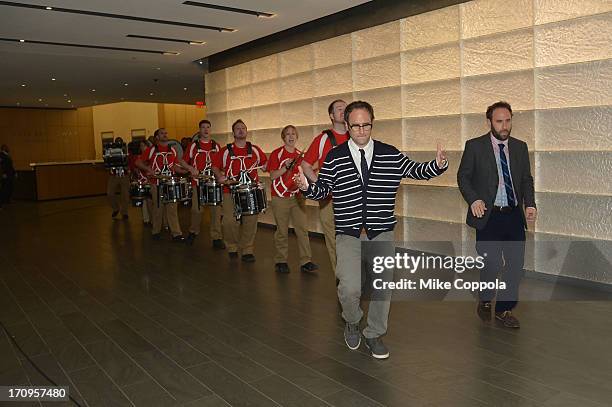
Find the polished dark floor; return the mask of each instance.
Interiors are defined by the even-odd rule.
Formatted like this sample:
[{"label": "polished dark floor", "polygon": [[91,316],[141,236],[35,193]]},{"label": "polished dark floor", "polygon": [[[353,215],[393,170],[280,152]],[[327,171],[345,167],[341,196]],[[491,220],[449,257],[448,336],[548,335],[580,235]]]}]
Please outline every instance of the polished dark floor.
[{"label": "polished dark floor", "polygon": [[[375,361],[363,351],[349,351],[344,344],[334,284],[322,240],[313,239],[313,255],[323,268],[317,277],[300,274],[294,261],[290,275],[274,274],[272,230],[259,228],[255,264],[231,263],[224,252],[212,251],[206,233],[191,247],[170,242],[168,236],[158,243],[150,239],[150,230],[142,227],[138,212],[132,211],[129,221],[112,221],[103,197],[42,203],[16,203],[0,211],[0,319],[31,359],[56,382],[70,386],[71,394],[84,406],[322,406],[612,406],[612,302],[554,302],[522,303],[517,311],[523,326],[518,332],[480,323],[475,314],[475,304],[464,302],[393,302],[386,341],[392,354],[388,361]],[[0,332],[0,385],[47,385],[46,381]],[[295,257],[295,242],[291,240],[291,254]]]}]

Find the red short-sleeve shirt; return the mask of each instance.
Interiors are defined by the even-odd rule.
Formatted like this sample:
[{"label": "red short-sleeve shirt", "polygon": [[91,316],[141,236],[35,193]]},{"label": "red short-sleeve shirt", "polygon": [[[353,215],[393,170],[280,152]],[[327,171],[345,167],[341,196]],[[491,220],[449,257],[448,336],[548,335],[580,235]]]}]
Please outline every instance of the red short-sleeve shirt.
[{"label": "red short-sleeve shirt", "polygon": [[[314,138],[304,156],[304,161],[312,165],[316,162],[318,162],[318,169],[322,166],[326,156],[333,147],[325,131]],[[349,136],[348,132],[343,134],[335,132],[332,128],[332,131],[336,140],[336,144],[340,145],[348,141]]]},{"label": "red short-sleeve shirt", "polygon": [[[242,147],[237,147],[234,143],[230,143],[235,156],[231,156],[227,146],[223,147],[220,152],[212,155],[212,165],[220,170],[229,178],[233,178],[238,179],[239,175],[242,170],[249,170],[248,174],[252,181],[259,181],[257,170],[252,168],[263,166],[267,163],[267,157],[261,148],[251,143],[252,152],[249,156],[248,151],[248,146]],[[229,188],[224,188],[224,192],[229,192]]]},{"label": "red short-sleeve shirt", "polygon": [[[169,175],[174,173],[174,167],[178,159],[178,155],[177,151],[174,147],[159,145],[148,147],[141,156],[141,160],[151,166],[156,176],[157,175]],[[151,179],[152,183],[158,184],[158,179]]]},{"label": "red short-sleeve shirt", "polygon": [[[292,152],[287,151],[286,147],[282,146],[273,151],[270,155],[266,170],[269,172],[277,170],[288,163],[299,157],[301,153],[297,148]],[[271,196],[284,197],[290,197],[294,195],[298,192],[294,187],[293,179],[294,171],[286,172],[286,173],[272,181],[271,192]]]}]

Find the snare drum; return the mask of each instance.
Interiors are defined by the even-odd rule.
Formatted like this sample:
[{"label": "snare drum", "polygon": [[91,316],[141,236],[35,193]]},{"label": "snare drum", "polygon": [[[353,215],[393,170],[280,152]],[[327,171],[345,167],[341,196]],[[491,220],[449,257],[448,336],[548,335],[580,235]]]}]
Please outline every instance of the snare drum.
[{"label": "snare drum", "polygon": [[215,181],[214,177],[202,176],[198,178],[198,195],[199,205],[204,206],[217,206],[222,204],[223,198],[223,186]]},{"label": "snare drum", "polygon": [[151,192],[149,183],[139,182],[132,182],[130,186],[130,196],[133,206],[137,207],[141,207],[146,199],[151,198]]},{"label": "snare drum", "polygon": [[241,184],[233,188],[232,192],[234,203],[234,213],[237,220],[244,215],[256,215],[254,214],[264,213],[267,207],[266,193],[263,184],[257,183],[251,183],[247,184]]},{"label": "snare drum", "polygon": [[165,204],[189,201],[191,198],[191,186],[190,182],[187,178],[175,177],[160,178],[159,190],[161,202]]}]

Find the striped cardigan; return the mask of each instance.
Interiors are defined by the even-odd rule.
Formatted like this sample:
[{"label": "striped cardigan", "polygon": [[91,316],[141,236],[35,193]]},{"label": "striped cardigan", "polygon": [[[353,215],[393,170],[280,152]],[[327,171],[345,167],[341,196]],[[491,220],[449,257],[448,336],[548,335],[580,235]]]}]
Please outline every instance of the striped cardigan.
[{"label": "striped cardigan", "polygon": [[393,230],[397,221],[394,215],[395,200],[401,179],[405,177],[420,180],[427,180],[442,174],[448,167],[448,163],[443,169],[439,169],[435,160],[423,163],[419,163],[411,160],[392,145],[374,140],[374,151],[369,171],[369,178],[364,186],[349,149],[348,143],[344,143],[329,152],[321,169],[316,182],[310,183],[309,188],[302,194],[309,199],[322,200],[332,193],[336,234],[343,234],[359,237],[363,224],[370,240],[380,233]]}]

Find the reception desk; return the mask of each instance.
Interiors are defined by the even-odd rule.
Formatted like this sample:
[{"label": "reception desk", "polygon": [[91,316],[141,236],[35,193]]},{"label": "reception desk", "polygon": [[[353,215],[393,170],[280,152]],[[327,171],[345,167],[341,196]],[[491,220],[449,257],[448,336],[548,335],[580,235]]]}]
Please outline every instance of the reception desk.
[{"label": "reception desk", "polygon": [[106,194],[108,177],[109,175],[101,160],[91,160],[87,161],[65,162],[33,163],[30,165],[35,174],[36,190],[37,200],[46,200],[79,197]]}]

